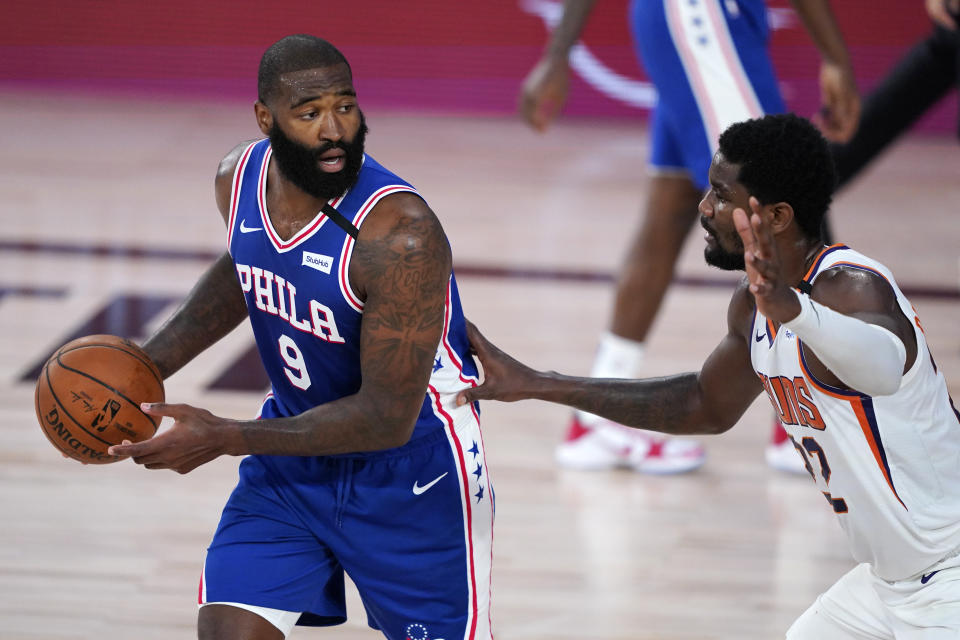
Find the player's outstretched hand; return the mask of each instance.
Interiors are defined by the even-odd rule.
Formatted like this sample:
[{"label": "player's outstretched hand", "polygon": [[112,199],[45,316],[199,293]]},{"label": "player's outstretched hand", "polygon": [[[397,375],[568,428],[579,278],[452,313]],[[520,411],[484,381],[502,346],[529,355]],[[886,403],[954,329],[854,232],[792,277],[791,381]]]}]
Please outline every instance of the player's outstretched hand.
[{"label": "player's outstretched hand", "polygon": [[140,408],[151,416],[175,418],[171,428],[147,440],[135,444],[125,440],[123,444],[111,446],[107,451],[112,455],[132,457],[135,463],[143,465],[149,469],[169,469],[184,474],[228,452],[224,438],[230,430],[226,428],[230,422],[207,411],[184,404],[144,403]]},{"label": "player's outstretched hand", "polygon": [[769,223],[762,215],[759,201],[751,196],[749,203],[751,210],[749,215],[741,208],[736,208],[733,212],[733,218],[736,229],[744,245],[744,259],[750,290],[754,297],[759,311],[766,317],[777,322],[789,321],[799,315],[801,307],[788,283],[784,282],[780,259]]},{"label": "player's outstretched hand", "polygon": [[457,397],[457,404],[461,405],[478,400],[498,400],[508,402],[520,400],[530,397],[526,392],[531,388],[537,377],[537,372],[516,360],[495,346],[484,337],[473,323],[467,321],[467,331],[473,353],[478,357],[483,369],[483,383],[479,386],[460,392]]}]

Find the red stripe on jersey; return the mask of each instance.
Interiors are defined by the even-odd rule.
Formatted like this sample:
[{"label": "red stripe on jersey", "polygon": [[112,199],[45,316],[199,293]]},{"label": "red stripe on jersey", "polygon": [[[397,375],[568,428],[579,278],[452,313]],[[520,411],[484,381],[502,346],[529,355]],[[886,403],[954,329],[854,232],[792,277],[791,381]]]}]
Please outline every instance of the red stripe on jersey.
[{"label": "red stripe on jersey", "polygon": [[477,621],[477,604],[476,581],[472,529],[472,510],[468,474],[462,446],[456,433],[453,418],[442,408],[439,392],[430,384],[428,388],[434,399],[434,405],[447,424],[451,438],[455,444],[463,489],[464,506],[466,515],[467,547],[469,562],[469,575],[471,594],[471,626],[467,638],[475,638]]},{"label": "red stripe on jersey", "polygon": [[243,174],[252,149],[257,144],[256,142],[248,145],[236,167],[234,177],[231,194],[230,212],[227,226],[228,236],[227,247],[229,248],[234,232],[234,226],[236,222],[236,215],[239,203],[239,192]]},{"label": "red stripe on jersey", "polygon": [[442,336],[442,343],[450,358],[456,367],[458,372],[458,376],[461,381],[475,387],[477,386],[477,378],[465,377],[463,370],[463,363],[459,356],[449,342],[449,324],[452,311],[452,306],[450,302],[452,287],[452,276],[448,281],[445,300],[445,305],[444,324]]},{"label": "red stripe on jersey", "polygon": [[[338,274],[339,282],[343,293],[348,303],[355,307],[358,311],[362,311],[363,303],[355,295],[348,282],[348,258],[351,254],[354,238],[348,234],[342,250]],[[366,216],[382,198],[393,193],[403,191],[417,193],[413,188],[400,185],[392,185],[383,187],[370,196],[352,220],[354,226],[359,229]]]},{"label": "red stripe on jersey", "polygon": [[[285,251],[298,245],[315,232],[329,219],[320,212],[308,226],[303,228],[288,240],[284,241],[276,234],[267,212],[266,199],[266,187],[269,161],[272,156],[272,149],[268,149],[265,153],[258,184],[258,201],[265,230],[275,248],[280,251]],[[327,201],[335,206],[342,200],[343,196],[335,200]]]}]

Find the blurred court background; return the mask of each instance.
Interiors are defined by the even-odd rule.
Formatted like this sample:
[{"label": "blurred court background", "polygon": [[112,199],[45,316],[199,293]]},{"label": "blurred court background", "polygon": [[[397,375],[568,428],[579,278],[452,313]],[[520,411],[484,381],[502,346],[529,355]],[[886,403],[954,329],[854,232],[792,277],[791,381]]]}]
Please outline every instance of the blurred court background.
[{"label": "blurred court background", "polygon": [[[196,587],[205,547],[236,476],[236,459],[220,459],[184,477],[122,464],[90,468],[62,459],[45,441],[33,417],[32,396],[35,374],[50,351],[76,335],[111,332],[141,340],[168,315],[224,244],[223,226],[213,204],[212,181],[219,158],[237,142],[259,136],[253,117],[257,63],[265,47],[286,34],[306,32],[330,39],[351,61],[361,104],[371,127],[367,151],[417,186],[443,222],[451,242],[466,312],[492,340],[537,367],[586,374],[598,334],[606,325],[614,274],[639,216],[645,186],[646,118],[653,95],[634,57],[625,21],[626,0],[599,0],[586,32],[565,117],[546,135],[533,134],[514,115],[520,82],[538,57],[560,5],[548,0],[374,2],[335,3],[39,0],[2,3],[5,26],[0,33],[0,222],[0,639],[192,638]],[[532,402],[484,406],[484,431],[498,502],[493,585],[494,630],[500,639],[777,638],[814,597],[852,565],[838,526],[808,478],[777,474],[762,462],[771,409],[759,401],[732,432],[706,441],[709,459],[698,473],[671,478],[559,471],[551,454],[566,425],[566,409]],[[950,96],[838,198],[832,210],[836,237],[890,265],[917,308],[955,398],[960,392],[960,229],[955,214],[960,198],[956,95]],[[722,334],[726,303],[735,277],[705,268],[699,234],[693,234],[649,344],[650,375],[695,369]],[[245,325],[168,381],[168,397],[233,417],[254,416],[266,384]],[[834,2],[864,93],[929,26],[920,0]],[[773,55],[789,105],[804,116],[818,107],[817,57],[788,2],[772,2]],[[330,630],[298,629],[293,637],[374,638],[352,593],[349,623]]]}]

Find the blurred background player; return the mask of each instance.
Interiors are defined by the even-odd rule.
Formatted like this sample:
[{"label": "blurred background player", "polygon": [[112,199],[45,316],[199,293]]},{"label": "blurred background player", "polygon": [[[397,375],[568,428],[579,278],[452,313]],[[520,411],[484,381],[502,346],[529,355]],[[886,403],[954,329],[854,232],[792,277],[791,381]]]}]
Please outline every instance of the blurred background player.
[{"label": "blurred background player", "polygon": [[[669,286],[682,245],[697,217],[697,205],[707,184],[706,176],[719,134],[731,123],[786,110],[769,54],[766,8],[762,0],[632,0],[628,18],[639,58],[658,93],[658,101],[650,117],[650,181],[643,219],[619,275],[610,328],[600,338],[591,377],[634,378],[640,373],[646,339]],[[698,441],[663,437],[628,429],[578,410],[573,417],[565,439],[556,449],[556,460],[562,466],[580,469],[606,469],[625,466],[647,473],[680,473],[698,468],[706,457]],[[853,134],[859,113],[859,99],[846,46],[827,0],[793,0],[793,4],[821,55],[820,84],[824,110],[819,124],[830,140],[845,141]],[[565,0],[560,25],[552,32],[544,55],[528,75],[521,90],[521,114],[536,130],[545,131],[564,103],[568,92],[570,51],[587,22],[595,0]],[[774,467],[798,470],[800,461],[782,429],[776,424],[766,459]]]}]

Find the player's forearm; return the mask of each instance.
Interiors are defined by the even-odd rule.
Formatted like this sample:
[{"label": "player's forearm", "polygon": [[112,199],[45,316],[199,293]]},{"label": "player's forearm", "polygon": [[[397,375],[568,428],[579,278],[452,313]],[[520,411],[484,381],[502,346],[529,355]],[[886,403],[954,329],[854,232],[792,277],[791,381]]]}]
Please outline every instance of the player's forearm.
[{"label": "player's forearm", "polygon": [[226,451],[233,455],[259,454],[263,455],[318,456],[389,449],[401,446],[409,440],[414,428],[424,394],[420,393],[416,398],[398,398],[392,395],[359,393],[314,408],[297,416],[228,423],[226,430]]},{"label": "player's forearm", "polygon": [[838,312],[814,301],[808,295],[796,293],[801,305],[801,313],[783,325],[792,331],[812,350],[819,360],[845,384],[851,388],[872,396],[893,394],[899,388],[906,360],[906,349],[902,341],[892,332],[884,328]]},{"label": "player's forearm", "polygon": [[566,60],[571,49],[579,38],[587,21],[594,4],[595,0],[565,0],[563,7],[563,15],[557,27],[552,31],[545,55],[559,59]]},{"label": "player's forearm", "polygon": [[203,275],[181,305],[156,333],[143,344],[143,348],[157,365],[164,378],[168,377],[233,329],[246,317],[246,307],[242,292],[236,277],[234,265],[229,255],[224,254]]},{"label": "player's forearm", "polygon": [[829,0],[792,0],[793,5],[800,17],[807,31],[824,61],[849,69],[852,69],[848,50],[841,31],[833,13]]},{"label": "player's forearm", "polygon": [[703,407],[699,375],[691,372],[664,377],[639,380],[601,379],[566,376],[552,372],[537,374],[528,390],[522,391],[525,397],[563,404],[595,414],[626,426],[676,435],[720,433],[733,425],[724,424],[710,417]]}]

